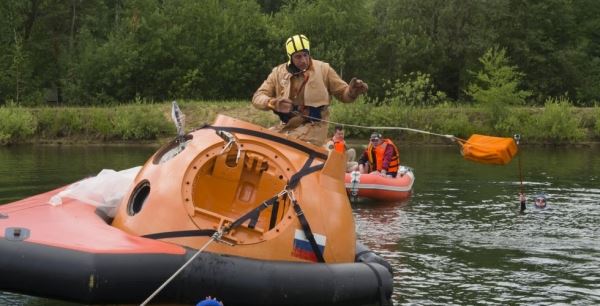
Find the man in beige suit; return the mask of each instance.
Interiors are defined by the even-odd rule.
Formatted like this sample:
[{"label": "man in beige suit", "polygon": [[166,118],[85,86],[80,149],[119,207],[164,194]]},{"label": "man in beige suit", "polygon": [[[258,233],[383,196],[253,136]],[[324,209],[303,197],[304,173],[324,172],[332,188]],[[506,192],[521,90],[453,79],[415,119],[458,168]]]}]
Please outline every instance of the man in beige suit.
[{"label": "man in beige suit", "polygon": [[306,36],[300,34],[288,38],[285,45],[289,61],[275,67],[267,78],[254,94],[252,101],[253,105],[258,109],[274,111],[282,121],[271,129],[319,146],[323,145],[327,139],[328,123],[320,120],[329,120],[329,109],[332,95],[342,102],[347,103],[353,102],[359,95],[365,93],[368,89],[367,83],[353,77],[349,84],[342,80],[333,68],[327,63],[311,58],[309,41]]}]

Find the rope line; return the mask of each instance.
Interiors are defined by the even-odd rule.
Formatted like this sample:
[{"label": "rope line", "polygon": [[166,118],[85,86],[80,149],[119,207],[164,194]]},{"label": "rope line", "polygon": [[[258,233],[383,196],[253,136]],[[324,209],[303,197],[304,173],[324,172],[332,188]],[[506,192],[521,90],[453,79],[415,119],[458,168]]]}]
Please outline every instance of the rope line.
[{"label": "rope line", "polygon": [[[521,157],[522,153],[521,150],[519,150],[517,158],[518,158],[518,169],[520,181],[520,193],[523,194],[524,194],[523,174],[522,173],[522,164]],[[521,135],[517,134],[513,136],[515,140],[518,147],[520,144],[520,136]]]},{"label": "rope line", "polygon": [[346,127],[350,127],[363,129],[380,130],[401,130],[414,132],[419,133],[436,136],[447,138],[453,140],[453,141],[458,140],[463,140],[452,135],[435,133],[427,131],[416,129],[404,127],[398,127],[376,126],[365,126],[350,124],[346,124],[309,116],[300,113],[296,111],[292,112],[303,117],[311,120],[324,122],[332,124],[339,125]]},{"label": "rope line", "polygon": [[143,302],[139,306],[144,306],[152,300],[157,294],[161,292],[164,287],[168,284],[182,271],[201,253],[202,253],[207,246],[211,243],[216,240],[219,239],[220,234],[219,232],[215,232],[211,238],[185,263],[158,288]]}]

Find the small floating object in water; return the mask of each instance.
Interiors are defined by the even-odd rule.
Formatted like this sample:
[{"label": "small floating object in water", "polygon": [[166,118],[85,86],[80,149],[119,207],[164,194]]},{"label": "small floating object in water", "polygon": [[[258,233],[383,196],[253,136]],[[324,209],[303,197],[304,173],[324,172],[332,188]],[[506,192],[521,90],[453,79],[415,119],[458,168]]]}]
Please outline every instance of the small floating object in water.
[{"label": "small floating object in water", "polygon": [[520,209],[522,211],[524,211],[526,208],[526,198],[524,194],[523,193],[519,193]]},{"label": "small floating object in water", "polygon": [[537,208],[545,208],[547,204],[547,198],[545,194],[539,194],[535,196],[535,201],[534,201],[536,209]]}]

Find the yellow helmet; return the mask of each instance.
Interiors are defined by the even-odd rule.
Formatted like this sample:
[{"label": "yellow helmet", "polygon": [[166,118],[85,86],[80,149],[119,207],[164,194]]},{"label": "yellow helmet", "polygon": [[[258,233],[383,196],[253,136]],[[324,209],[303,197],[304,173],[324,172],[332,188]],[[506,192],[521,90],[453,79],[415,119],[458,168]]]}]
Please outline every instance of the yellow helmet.
[{"label": "yellow helmet", "polygon": [[305,35],[301,34],[297,34],[299,35],[294,35],[287,39],[287,40],[285,44],[286,50],[289,60],[291,60],[291,56],[295,53],[302,50],[310,51],[310,46],[308,38]]}]

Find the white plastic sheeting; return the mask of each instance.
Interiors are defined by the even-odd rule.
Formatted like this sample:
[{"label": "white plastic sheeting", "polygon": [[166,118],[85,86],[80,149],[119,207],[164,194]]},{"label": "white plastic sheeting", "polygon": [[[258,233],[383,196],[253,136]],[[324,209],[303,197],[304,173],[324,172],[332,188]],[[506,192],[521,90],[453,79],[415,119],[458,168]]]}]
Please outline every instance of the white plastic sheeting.
[{"label": "white plastic sheeting", "polygon": [[63,198],[71,198],[94,206],[101,210],[110,217],[114,217],[116,213],[117,208],[125,194],[130,188],[135,177],[141,169],[141,166],[119,171],[108,169],[103,169],[98,175],[80,181],[70,185],[66,189],[55,195],[49,200],[49,204],[54,206],[61,205]]}]

